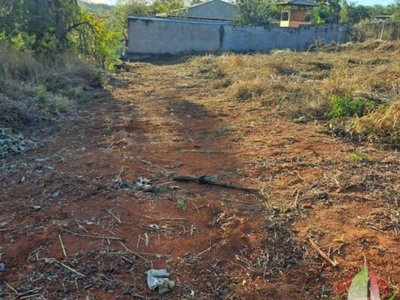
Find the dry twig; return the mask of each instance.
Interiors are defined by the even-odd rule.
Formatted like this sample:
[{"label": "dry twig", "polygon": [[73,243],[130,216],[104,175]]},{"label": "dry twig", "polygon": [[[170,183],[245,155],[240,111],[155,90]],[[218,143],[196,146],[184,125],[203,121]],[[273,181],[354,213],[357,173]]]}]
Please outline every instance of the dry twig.
[{"label": "dry twig", "polygon": [[84,237],[91,238],[102,239],[115,240],[122,241],[127,240],[124,238],[117,237],[103,236],[98,236],[94,235],[82,234],[70,231],[61,227],[58,228],[63,231],[69,233],[73,235]]},{"label": "dry twig", "polygon": [[63,253],[65,258],[68,259],[68,258],[64,245],[63,241],[61,237],[61,235],[58,235],[62,249]]},{"label": "dry twig", "polygon": [[310,238],[309,241],[311,245],[320,255],[323,258],[333,266],[335,266],[334,267],[338,265],[338,262],[335,260],[333,260],[326,255]]},{"label": "dry twig", "polygon": [[114,214],[113,213],[111,210],[107,209],[105,210],[111,215],[121,224],[122,224],[122,222],[119,216],[117,216]]},{"label": "dry twig", "polygon": [[142,259],[147,262],[149,262],[149,260],[148,260],[142,256],[135,252],[129,249],[126,245],[121,242],[119,242],[125,249],[127,251]]},{"label": "dry twig", "polygon": [[162,171],[162,173],[167,174],[171,174],[174,172],[168,171],[165,169],[161,167],[155,165],[145,160],[138,158],[138,160],[142,161],[142,162],[147,164],[159,170],[160,171]]},{"label": "dry twig", "polygon": [[66,265],[59,261],[56,261],[56,262],[69,270],[74,273],[82,277],[84,277],[86,276],[76,270]]},{"label": "dry twig", "polygon": [[228,152],[224,151],[210,150],[199,150],[193,149],[191,150],[182,150],[182,152],[191,152],[206,153],[219,153],[224,154]]}]

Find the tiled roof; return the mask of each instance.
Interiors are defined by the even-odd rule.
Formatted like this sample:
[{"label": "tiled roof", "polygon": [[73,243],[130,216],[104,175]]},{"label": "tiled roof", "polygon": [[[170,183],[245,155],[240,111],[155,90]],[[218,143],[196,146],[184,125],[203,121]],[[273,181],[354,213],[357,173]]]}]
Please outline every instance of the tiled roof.
[{"label": "tiled roof", "polygon": [[210,0],[190,7],[185,11],[184,16],[188,18],[206,19],[219,20],[227,20],[231,21],[235,20],[236,16],[236,9],[235,5],[226,2],[221,0]]},{"label": "tiled roof", "polygon": [[285,1],[277,3],[277,5],[285,5],[302,6],[317,6],[319,5],[314,2],[313,2],[305,0],[289,0]]}]

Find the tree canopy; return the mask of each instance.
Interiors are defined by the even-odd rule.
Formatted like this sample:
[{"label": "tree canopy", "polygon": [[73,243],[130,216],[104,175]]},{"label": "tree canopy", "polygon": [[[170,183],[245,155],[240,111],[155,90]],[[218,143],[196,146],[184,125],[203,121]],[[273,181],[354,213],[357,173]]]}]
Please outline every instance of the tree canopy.
[{"label": "tree canopy", "polygon": [[237,0],[236,2],[237,10],[238,14],[236,24],[240,25],[261,26],[271,26],[271,18],[279,18],[279,11],[272,1],[268,0]]}]

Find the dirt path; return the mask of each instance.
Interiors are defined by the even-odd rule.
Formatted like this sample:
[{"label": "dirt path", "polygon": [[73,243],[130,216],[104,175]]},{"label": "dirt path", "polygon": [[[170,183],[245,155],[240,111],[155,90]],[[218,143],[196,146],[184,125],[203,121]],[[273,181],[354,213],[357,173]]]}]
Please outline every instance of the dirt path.
[{"label": "dirt path", "polygon": [[[379,149],[370,145],[345,142],[318,132],[318,124],[297,124],[254,103],[236,102],[224,97],[224,88],[211,85],[210,80],[194,72],[188,62],[129,63],[129,70],[113,79],[108,90],[79,105],[76,111],[58,123],[36,133],[36,138],[41,140],[39,148],[3,161],[0,179],[0,242],[1,260],[7,269],[0,273],[0,299],[20,298],[29,295],[38,299],[320,299],[333,297],[333,285],[339,280],[353,276],[362,268],[365,256],[370,266],[395,289],[399,287],[399,187],[400,156],[397,152]],[[145,271],[153,268],[167,268],[176,285],[173,291],[162,296],[147,288]],[[207,175],[212,180],[258,189],[259,194],[227,188],[173,180],[173,175]],[[340,264],[334,268],[310,246],[309,238]],[[369,158],[362,161],[358,159],[356,150]]]}]

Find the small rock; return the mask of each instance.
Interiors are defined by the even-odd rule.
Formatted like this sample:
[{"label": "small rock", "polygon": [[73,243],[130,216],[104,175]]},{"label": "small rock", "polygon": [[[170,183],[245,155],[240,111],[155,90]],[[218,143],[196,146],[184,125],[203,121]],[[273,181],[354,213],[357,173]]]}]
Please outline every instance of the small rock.
[{"label": "small rock", "polygon": [[38,158],[34,160],[34,161],[38,163],[45,162],[47,159]]},{"label": "small rock", "polygon": [[6,269],[6,267],[4,263],[0,262],[0,271],[5,271]]},{"label": "small rock", "polygon": [[147,184],[146,184],[144,185],[143,185],[142,189],[144,192],[148,192],[153,191],[153,187],[151,185]]},{"label": "small rock", "polygon": [[55,191],[51,194],[52,199],[53,198],[54,198],[58,197],[59,193],[59,190],[57,190]]},{"label": "small rock", "polygon": [[307,118],[305,116],[301,116],[301,117],[293,119],[294,122],[297,123],[305,123],[307,122]]},{"label": "small rock", "polygon": [[41,206],[33,206],[33,207],[35,211],[39,211],[41,208]]},{"label": "small rock", "polygon": [[55,260],[52,258],[44,258],[45,263],[48,264],[54,264]]}]

